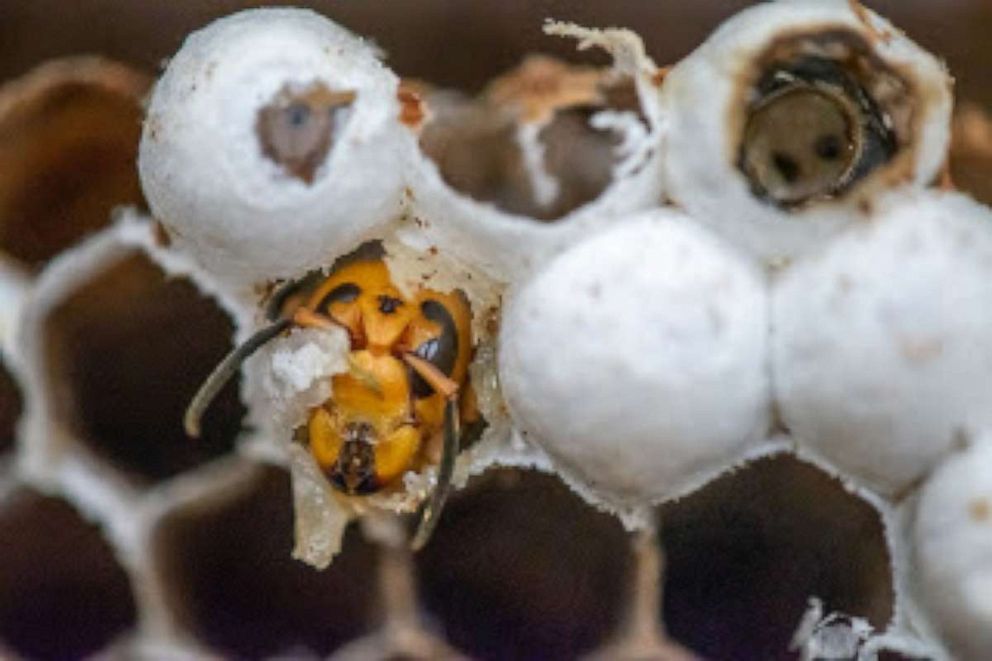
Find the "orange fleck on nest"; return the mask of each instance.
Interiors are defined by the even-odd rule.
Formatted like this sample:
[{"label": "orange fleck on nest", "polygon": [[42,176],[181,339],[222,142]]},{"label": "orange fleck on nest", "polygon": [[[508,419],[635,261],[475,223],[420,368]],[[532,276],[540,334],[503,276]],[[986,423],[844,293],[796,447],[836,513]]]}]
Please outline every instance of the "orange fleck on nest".
[{"label": "orange fleck on nest", "polygon": [[972,519],[977,522],[985,522],[992,519],[992,503],[987,499],[978,499],[971,503],[969,509]]},{"label": "orange fleck on nest", "polygon": [[428,115],[428,109],[423,99],[427,90],[426,85],[414,80],[402,80],[397,93],[397,98],[401,104],[399,118],[404,125],[413,128],[418,128],[423,125]]},{"label": "orange fleck on nest", "polygon": [[673,68],[673,65],[668,65],[666,66],[658,67],[652,76],[652,83],[657,87],[661,87],[667,76]]}]

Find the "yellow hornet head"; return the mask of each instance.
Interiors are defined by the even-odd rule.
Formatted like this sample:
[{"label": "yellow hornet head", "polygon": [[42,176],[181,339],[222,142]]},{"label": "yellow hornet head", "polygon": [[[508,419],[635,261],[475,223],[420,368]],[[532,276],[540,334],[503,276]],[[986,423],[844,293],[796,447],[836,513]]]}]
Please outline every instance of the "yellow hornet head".
[{"label": "yellow hornet head", "polygon": [[443,293],[423,288],[404,296],[392,281],[386,264],[379,258],[346,259],[327,277],[317,271],[275,293],[266,308],[271,322],[228,355],[205,382],[187,410],[186,426],[192,436],[198,433],[200,416],[226,381],[236,373],[241,363],[260,347],[296,326],[346,330],[350,338],[349,370],[332,378],[330,398],[310,411],[305,432],[301,437],[332,486],[347,496],[363,496],[401,484],[402,475],[434,464],[437,468],[437,484],[421,508],[414,547],[423,546],[433,528],[450,487],[455,457],[459,451],[461,419],[475,420],[467,368],[472,356],[471,309],[462,292]]}]

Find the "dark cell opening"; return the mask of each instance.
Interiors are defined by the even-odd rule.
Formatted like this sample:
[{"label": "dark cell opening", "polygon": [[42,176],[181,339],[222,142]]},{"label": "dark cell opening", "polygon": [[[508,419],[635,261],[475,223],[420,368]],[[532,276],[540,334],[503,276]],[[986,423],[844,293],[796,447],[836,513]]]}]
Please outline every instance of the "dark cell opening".
[{"label": "dark cell opening", "polygon": [[14,492],[0,506],[0,595],[0,645],[30,659],[57,659],[80,658],[97,652],[135,624],[136,612],[128,578],[96,527],[80,518],[72,508],[61,500],[41,496],[25,489]]},{"label": "dark cell opening", "polygon": [[21,83],[0,89],[0,209],[0,248],[30,266],[38,266],[111,220],[111,210],[118,205],[143,203],[136,164],[143,112],[139,103],[149,84],[146,78],[116,65],[81,59],[66,61],[37,71]]},{"label": "dark cell opening", "polygon": [[530,659],[573,658],[604,644],[622,616],[633,562],[627,537],[618,521],[584,504],[556,478],[536,473],[500,470],[473,481],[466,490],[453,494],[428,545],[416,557],[422,601],[449,642],[477,659]]},{"label": "dark cell opening", "polygon": [[0,361],[0,454],[12,449],[14,445],[16,433],[16,427],[23,409],[23,397],[19,386],[5,366]]},{"label": "dark cell opening", "polygon": [[841,156],[843,149],[843,145],[839,137],[835,134],[823,134],[816,138],[814,145],[814,150],[820,158],[828,161],[835,160]]},{"label": "dark cell opening", "polygon": [[893,599],[888,552],[879,515],[868,504],[846,491],[838,481],[791,457],[763,460],[714,482],[686,499],[661,508],[662,537],[667,556],[664,608],[664,620],[672,637],[708,659],[797,659],[787,648],[811,596],[822,598],[827,612],[838,611],[867,619],[876,629],[884,629],[891,616]]},{"label": "dark cell opening", "polygon": [[205,415],[202,438],[192,440],[185,435],[182,424],[183,412],[202,381],[231,347],[232,326],[226,314],[185,279],[168,279],[146,257],[135,255],[119,262],[79,288],[51,314],[46,325],[48,371],[54,387],[58,415],[66,417],[88,445],[139,482],[166,478],[230,451],[240,427],[243,409],[237,397],[237,378],[227,385]]},{"label": "dark cell opening", "polygon": [[333,91],[319,83],[314,83],[303,90],[285,89],[268,105],[260,111],[256,123],[256,131],[263,153],[271,160],[282,167],[284,171],[308,184],[312,184],[317,172],[326,160],[336,138],[348,116],[348,110],[355,98],[355,93],[350,91]]},{"label": "dark cell opening", "polygon": [[293,534],[292,498],[288,476],[282,469],[258,467],[246,488],[220,496],[224,501],[198,503],[165,519],[156,533],[157,561],[171,590],[172,606],[193,633],[213,647],[238,658],[261,659],[276,654],[327,654],[372,629],[377,599],[377,550],[363,541],[357,527],[349,528],[341,554],[322,572],[292,558]]},{"label": "dark cell opening", "polygon": [[743,96],[746,107],[738,163],[756,197],[784,208],[841,196],[869,175],[892,162],[901,151],[911,146],[915,100],[906,82],[876,56],[860,34],[838,30],[786,36],[771,44],[758,63],[753,85]]},{"label": "dark cell opening", "polygon": [[887,651],[883,651],[878,654],[878,661],[930,661],[932,660],[926,657],[909,656],[900,652]]},{"label": "dark cell opening", "polygon": [[801,173],[801,167],[797,161],[793,160],[790,156],[775,152],[772,156],[773,163],[781,176],[787,183],[794,183]]},{"label": "dark cell opening", "polygon": [[603,91],[603,106],[579,106],[559,109],[538,136],[543,149],[543,169],[558,186],[551,199],[541,200],[534,189],[517,136],[518,129],[512,114],[504,107],[484,98],[472,99],[456,93],[439,91],[426,95],[433,116],[423,130],[420,144],[424,153],[435,162],[443,179],[450,187],[475,200],[491,203],[503,211],[552,222],[599,197],[612,182],[612,169],[617,160],[615,150],[619,140],[613,132],[592,128],[589,122],[594,113],[607,108],[639,112],[639,105],[631,85],[625,84]]}]

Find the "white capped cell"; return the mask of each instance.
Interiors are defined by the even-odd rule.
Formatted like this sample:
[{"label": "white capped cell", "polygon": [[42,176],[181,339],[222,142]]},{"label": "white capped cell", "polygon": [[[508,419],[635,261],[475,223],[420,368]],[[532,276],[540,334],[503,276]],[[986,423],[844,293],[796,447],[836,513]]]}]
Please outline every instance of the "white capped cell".
[{"label": "white capped cell", "polygon": [[661,88],[662,109],[665,120],[663,167],[667,194],[687,211],[761,258],[778,261],[814,248],[853,219],[862,216],[877,192],[899,186],[920,187],[934,180],[946,158],[951,107],[951,80],[941,63],[884,20],[856,3],[839,0],[759,3],[726,21],[708,40],[670,72]]},{"label": "white capped cell", "polygon": [[946,461],[924,485],[919,503],[913,537],[918,593],[956,658],[976,661],[989,658],[992,653],[992,437],[987,434],[977,443]]},{"label": "white capped cell", "polygon": [[377,52],[367,43],[314,12],[296,9],[255,9],[224,18],[191,35],[171,61],[152,94],[142,140],[139,163],[143,187],[152,210],[178,248],[190,252],[207,269],[226,280],[243,286],[280,277],[293,277],[329,262],[396,218],[399,211],[402,170],[397,164],[404,149],[412,149],[412,137],[398,124],[397,78],[380,63]]},{"label": "white capped cell", "polygon": [[676,211],[659,210],[623,221],[615,228],[586,240],[547,264],[546,268],[512,295],[505,306],[499,360],[500,381],[513,418],[527,438],[545,448],[560,471],[576,479],[612,506],[627,508],[667,499],[686,492],[739,460],[751,441],[765,433],[769,405],[766,367],[767,307],[765,283],[758,270],[718,239]]},{"label": "white capped cell", "polygon": [[992,424],[992,343],[989,336],[992,320],[992,213],[963,195],[925,192],[890,199],[873,220],[850,227],[820,253],[796,264],[781,275],[772,293],[773,380],[782,418],[799,442],[838,467],[843,473],[885,494],[897,494],[923,476],[959,441]]}]

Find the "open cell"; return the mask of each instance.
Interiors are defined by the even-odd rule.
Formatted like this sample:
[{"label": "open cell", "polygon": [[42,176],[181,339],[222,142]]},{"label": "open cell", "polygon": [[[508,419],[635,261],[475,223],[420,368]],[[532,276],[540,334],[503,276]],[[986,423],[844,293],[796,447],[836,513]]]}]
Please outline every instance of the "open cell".
[{"label": "open cell", "polygon": [[110,265],[96,277],[82,285],[53,310],[45,325],[49,381],[54,384],[55,412],[77,431],[83,443],[137,480],[150,481],[169,477],[229,451],[240,428],[243,409],[239,402],[235,382],[227,386],[206,416],[201,439],[186,438],[182,425],[183,410],[201,382],[229,349],[232,327],[227,315],[185,279],[169,279],[144,256],[134,255]]},{"label": "open cell", "polygon": [[23,409],[23,399],[21,391],[17,383],[9,371],[0,362],[0,454],[12,449],[14,445],[16,433],[16,427]]},{"label": "open cell", "polygon": [[913,143],[911,121],[916,111],[908,83],[874,54],[868,41],[856,33],[837,30],[792,37],[782,37],[771,45],[757,63],[756,79],[745,97],[750,99],[740,141],[739,164],[756,197],[786,208],[840,195],[894,158],[898,150]]},{"label": "open cell", "polygon": [[605,70],[569,65],[545,56],[531,56],[518,67],[492,82],[483,94],[473,98],[451,91],[427,89],[424,93],[430,112],[420,138],[421,151],[433,161],[446,185],[478,202],[489,203],[503,211],[550,223],[599,198],[613,182],[621,135],[595,123],[594,117],[600,112],[627,113],[647,129],[632,80],[608,76]]},{"label": "open cell", "polygon": [[605,644],[623,617],[632,561],[627,537],[618,521],[586,505],[553,476],[502,469],[484,477],[452,497],[429,545],[416,556],[422,602],[450,643],[475,658],[572,658]]},{"label": "open cell", "polygon": [[0,89],[0,249],[29,266],[37,267],[84,236],[108,224],[114,206],[143,203],[135,163],[142,119],[141,99],[150,84],[148,78],[118,64],[94,58],[71,58],[51,62]]},{"label": "open cell", "polygon": [[30,659],[55,659],[80,658],[97,652],[135,624],[136,610],[128,578],[97,528],[84,520],[65,502],[22,489],[8,496],[0,505],[0,621],[0,646]]},{"label": "open cell", "polygon": [[260,468],[244,489],[196,503],[173,513],[161,522],[155,537],[156,560],[169,591],[169,602],[186,628],[212,647],[236,658],[265,658],[274,655],[325,655],[370,630],[376,616],[376,549],[363,541],[357,527],[349,529],[341,553],[329,568],[321,572],[291,557],[293,542],[293,513],[288,474],[276,468]]},{"label": "open cell", "polygon": [[891,618],[893,598],[888,551],[878,513],[865,502],[847,491],[841,483],[815,468],[788,456],[762,460],[716,481],[681,501],[661,508],[662,538],[667,558],[664,610],[664,621],[672,637],[707,658],[795,659],[795,653],[789,650],[790,641],[812,595],[823,600],[826,612],[841,612],[866,619],[877,630],[883,630]]}]

